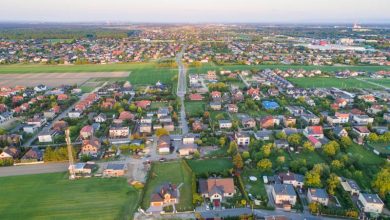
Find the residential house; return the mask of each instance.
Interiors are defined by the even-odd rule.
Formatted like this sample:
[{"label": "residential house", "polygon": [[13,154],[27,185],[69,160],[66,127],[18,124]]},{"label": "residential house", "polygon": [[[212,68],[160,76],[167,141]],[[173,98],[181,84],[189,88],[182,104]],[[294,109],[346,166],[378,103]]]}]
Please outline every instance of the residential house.
[{"label": "residential house", "polygon": [[255,128],[256,126],[256,120],[252,118],[246,117],[241,119],[241,123],[244,128]]},{"label": "residential house", "polygon": [[316,148],[321,148],[322,146],[322,144],[320,140],[313,136],[308,136],[307,138],[312,145]]},{"label": "residential house", "polygon": [[28,134],[32,134],[38,131],[39,128],[35,125],[27,125],[23,127],[23,132],[27,133]]},{"label": "residential house", "polygon": [[192,101],[202,101],[204,97],[201,95],[197,93],[195,94],[191,94],[189,95],[189,99]]},{"label": "residential house", "polygon": [[83,140],[81,149],[80,154],[83,155],[91,155],[89,156],[97,157],[97,156],[101,149],[101,143],[99,139],[97,138],[92,138],[88,140]]},{"label": "residential house", "polygon": [[165,129],[169,132],[173,132],[175,129],[174,123],[172,122],[165,122],[163,123],[162,124],[164,129]]},{"label": "residential house", "polygon": [[358,199],[358,205],[360,209],[364,212],[369,213],[374,213],[378,214],[382,213],[384,206],[384,204],[377,194],[360,193]]},{"label": "residential house", "polygon": [[286,136],[290,136],[290,135],[299,133],[298,129],[296,128],[292,128],[286,127],[288,128],[283,128],[281,132],[283,132]]},{"label": "residential house", "polygon": [[214,100],[219,100],[222,96],[221,92],[217,91],[212,91],[211,94],[211,98]]},{"label": "residential house", "polygon": [[238,106],[235,104],[229,104],[227,107],[228,112],[233,113],[237,113],[238,111]]},{"label": "residential house", "polygon": [[309,126],[304,129],[303,134],[307,137],[312,136],[318,138],[324,138],[324,135],[322,126]]},{"label": "residential house", "polygon": [[39,144],[40,143],[48,143],[53,142],[53,136],[55,133],[55,131],[45,131],[47,132],[43,132],[38,135]]},{"label": "residential house", "polygon": [[254,136],[256,139],[257,140],[269,141],[272,137],[273,132],[270,130],[262,130],[257,132],[256,133],[255,131]]},{"label": "residential house", "polygon": [[153,194],[151,195],[150,204],[151,207],[161,207],[165,205],[171,205],[179,203],[179,193],[177,188],[176,185],[169,183],[165,183],[157,188]]},{"label": "residential house", "polygon": [[348,136],[348,132],[342,127],[338,126],[333,128],[333,133],[339,138],[346,137]]},{"label": "residential house", "polygon": [[141,108],[142,109],[146,109],[150,107],[151,103],[151,101],[147,100],[142,100],[140,101],[136,101],[135,104],[136,106]]},{"label": "residential house", "polygon": [[117,177],[124,176],[128,169],[126,164],[119,164],[109,163],[106,168],[106,169],[103,170],[103,176],[108,177]]},{"label": "residential house", "polygon": [[168,108],[166,107],[161,107],[163,108],[159,108],[157,112],[157,118],[159,118],[159,119],[163,117],[167,117],[168,116],[170,112]]},{"label": "residential house", "polygon": [[389,123],[390,121],[390,113],[384,113],[383,119]]},{"label": "residential house", "polygon": [[312,113],[310,112],[306,113],[305,113],[301,115],[301,118],[306,124],[311,125],[318,125],[320,122],[320,118]]},{"label": "residential house", "polygon": [[283,119],[283,123],[285,127],[294,127],[296,124],[296,118],[289,116],[284,116]]},{"label": "residential house", "polygon": [[80,138],[84,139],[88,139],[92,137],[94,133],[94,130],[92,126],[91,125],[87,125],[83,127],[80,131]]},{"label": "residential house", "polygon": [[266,117],[262,117],[259,122],[261,128],[264,129],[273,128],[275,125],[275,118],[272,116],[264,116]]},{"label": "residential house", "polygon": [[352,118],[353,123],[357,125],[367,125],[374,122],[374,118],[372,118],[366,115],[353,115]]},{"label": "residential house", "polygon": [[280,140],[275,140],[274,143],[277,148],[288,148],[289,146],[289,144],[287,140],[282,139]]},{"label": "residential house", "polygon": [[352,179],[348,179],[340,177],[340,182],[342,187],[345,191],[350,193],[352,196],[356,196],[359,195],[361,190],[357,183],[353,180]]},{"label": "residential house", "polygon": [[221,102],[210,102],[210,108],[215,111],[217,111],[221,110],[222,107]]},{"label": "residential house", "polygon": [[290,207],[284,207],[287,209],[291,209],[291,206],[293,206],[296,204],[297,198],[296,192],[291,184],[274,184],[273,188],[272,189],[272,194],[276,205],[285,205]]},{"label": "residential house", "polygon": [[92,173],[97,167],[97,165],[93,162],[89,162],[85,163],[79,162],[81,163],[76,163],[74,166],[74,170],[76,174],[80,175],[88,175],[92,174]]},{"label": "residential house", "polygon": [[325,189],[315,188],[309,188],[307,193],[307,197],[310,204],[311,203],[316,202],[321,204],[325,206],[327,206],[329,202],[329,197]]},{"label": "residential house", "polygon": [[170,153],[171,141],[170,136],[168,135],[163,135],[159,137],[157,143],[157,148],[159,153],[161,154],[165,154]]},{"label": "residential house", "polygon": [[200,179],[199,182],[199,192],[203,198],[209,198],[215,207],[219,207],[224,199],[233,197],[236,192],[235,189],[233,178],[210,178],[208,179]]},{"label": "residential house", "polygon": [[133,120],[135,117],[136,116],[132,113],[128,111],[122,111],[119,116],[118,119],[125,121],[126,120]]},{"label": "residential house", "polygon": [[11,112],[4,112],[0,114],[0,124],[4,123],[12,119],[13,117],[13,113]]},{"label": "residential house", "polygon": [[229,120],[219,120],[219,128],[222,129],[228,129],[232,128],[232,122]]},{"label": "residential house", "polygon": [[27,124],[30,125],[36,125],[37,127],[41,127],[45,124],[46,124],[47,121],[46,118],[45,118],[40,115],[35,115],[34,117],[27,120]]},{"label": "residential house", "polygon": [[20,155],[20,150],[18,148],[14,147],[6,147],[4,148],[2,153],[0,153],[0,159],[8,158],[17,159]]},{"label": "residential house", "polygon": [[113,139],[118,138],[128,138],[130,136],[130,132],[129,127],[115,126],[111,126],[109,130],[109,137]]},{"label": "residential house", "polygon": [[207,77],[207,80],[212,81],[216,81],[218,78],[216,72],[217,71],[208,71],[207,75],[206,79]]},{"label": "residential house", "polygon": [[287,172],[283,172],[278,174],[278,177],[281,182],[281,183],[286,184],[291,184],[292,186],[302,188],[304,184],[304,176],[299,174],[297,174],[293,173],[289,171]]},{"label": "residential house", "polygon": [[250,141],[250,137],[247,133],[241,132],[236,132],[235,135],[235,139],[238,145],[238,146],[243,147],[247,147],[249,145]]},{"label": "residential house", "polygon": [[140,129],[139,127],[141,133],[152,133],[152,124],[150,123],[142,123],[141,121],[140,127]]},{"label": "residential house", "polygon": [[43,161],[43,152],[37,148],[31,148],[31,149],[27,151],[23,157],[22,156],[21,161],[22,163],[31,162],[36,162]]},{"label": "residential house", "polygon": [[201,120],[195,120],[192,124],[192,129],[194,132],[198,132],[203,130],[203,122],[202,124]]},{"label": "residential house", "polygon": [[72,119],[79,118],[81,117],[82,111],[74,110],[68,112],[68,117]]},{"label": "residential house", "polygon": [[56,131],[57,132],[61,132],[65,131],[68,126],[68,123],[65,121],[62,120],[54,122],[52,126],[52,130]]},{"label": "residential house", "polygon": [[107,117],[104,113],[100,113],[100,114],[95,117],[94,116],[94,121],[97,123],[104,123],[107,119]]}]

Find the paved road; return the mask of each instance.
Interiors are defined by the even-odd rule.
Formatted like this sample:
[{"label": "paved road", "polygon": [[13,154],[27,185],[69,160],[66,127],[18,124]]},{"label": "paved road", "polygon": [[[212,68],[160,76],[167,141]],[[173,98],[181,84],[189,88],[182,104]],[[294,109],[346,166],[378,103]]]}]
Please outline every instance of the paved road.
[{"label": "paved road", "polygon": [[358,80],[366,83],[380,87],[386,89],[390,89],[389,87],[375,83],[376,82],[368,81],[367,79],[363,78],[355,78]]},{"label": "paved road", "polygon": [[48,163],[29,165],[22,165],[6,167],[0,167],[0,177],[9,176],[14,176],[32,174],[52,173],[59,172],[63,172],[67,171],[68,165],[67,161],[62,163]]},{"label": "paved road", "polygon": [[182,59],[186,46],[183,46],[182,50],[181,52],[177,54],[176,61],[178,64],[178,72],[179,70],[178,78],[177,95],[180,99],[181,103],[180,120],[180,122],[182,130],[182,134],[187,134],[189,129],[188,128],[186,117],[184,101],[186,93],[187,85],[186,74],[186,70],[185,66],[182,61]]}]

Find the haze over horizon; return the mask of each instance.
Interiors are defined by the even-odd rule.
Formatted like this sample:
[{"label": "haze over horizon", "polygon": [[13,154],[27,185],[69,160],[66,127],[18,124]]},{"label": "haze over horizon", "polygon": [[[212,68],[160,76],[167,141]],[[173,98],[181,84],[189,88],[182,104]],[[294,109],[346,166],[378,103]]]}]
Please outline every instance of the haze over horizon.
[{"label": "haze over horizon", "polygon": [[301,23],[390,23],[390,0],[366,0],[362,1],[350,0],[276,0],[271,1],[263,0],[242,0],[238,2],[230,0],[216,0],[212,1],[200,0],[190,0],[186,1],[176,0],[148,0],[132,2],[124,0],[84,0],[80,1],[72,0],[66,0],[59,2],[51,0],[36,0],[32,1],[18,0],[3,0],[0,10],[0,22],[138,22],[187,23]]}]

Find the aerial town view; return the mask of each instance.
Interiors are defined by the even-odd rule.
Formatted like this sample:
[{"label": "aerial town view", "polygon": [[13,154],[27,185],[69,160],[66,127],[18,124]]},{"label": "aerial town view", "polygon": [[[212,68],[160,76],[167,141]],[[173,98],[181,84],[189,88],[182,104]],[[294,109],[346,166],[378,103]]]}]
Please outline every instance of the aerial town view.
[{"label": "aerial town view", "polygon": [[0,5],[0,220],[42,220],[186,219],[273,220],[390,219],[390,0],[303,0],[179,1],[71,0],[61,1],[39,0],[3,0]]}]

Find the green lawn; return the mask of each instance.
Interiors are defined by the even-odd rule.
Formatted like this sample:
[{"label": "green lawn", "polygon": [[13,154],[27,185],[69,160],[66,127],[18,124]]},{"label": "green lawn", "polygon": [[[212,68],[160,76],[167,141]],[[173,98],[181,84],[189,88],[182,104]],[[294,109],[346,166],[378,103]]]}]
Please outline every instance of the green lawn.
[{"label": "green lawn", "polygon": [[305,152],[295,153],[293,152],[289,155],[291,155],[292,160],[304,159],[306,160],[308,165],[313,166],[314,164],[321,163],[326,163],[326,162],[317,151],[313,151],[315,152]]},{"label": "green lawn", "polygon": [[353,78],[345,79],[339,79],[331,77],[327,78],[321,77],[312,77],[310,78],[288,78],[288,80],[299,87],[308,88],[328,88],[332,87],[343,88],[368,88],[379,89],[380,87],[364,82],[358,80]]},{"label": "green lawn", "polygon": [[207,172],[222,172],[230,169],[234,167],[230,158],[213,158],[215,159],[195,160],[189,160],[188,163],[191,168],[195,174],[203,174]]},{"label": "green lawn", "polygon": [[383,79],[365,79],[367,80],[371,82],[372,82],[388,87],[390,87],[390,78],[387,78]]},{"label": "green lawn", "polygon": [[[242,174],[241,173],[242,179],[246,188],[246,191],[251,194],[255,197],[261,196],[262,197],[266,197],[267,195],[262,177],[263,175],[259,170],[253,169],[250,170],[246,168]],[[257,181],[250,181],[249,177],[251,176],[255,176],[257,179]]]},{"label": "green lawn", "polygon": [[364,71],[373,72],[383,70],[390,70],[390,67],[384,66],[312,66],[296,65],[268,64],[270,65],[264,64],[265,65],[259,64],[261,65],[224,65],[222,66],[204,65],[198,68],[189,68],[189,73],[204,73],[210,70],[233,70],[231,71],[240,70],[248,70],[255,69],[253,70],[274,69],[279,69],[283,70],[292,69],[317,70],[320,70],[326,72],[331,72],[347,70],[356,71]]},{"label": "green lawn", "polygon": [[1,219],[101,219],[131,219],[134,212],[138,206],[139,196],[139,192],[127,184],[126,180],[122,178],[112,179],[95,178],[70,181],[67,174],[63,173],[53,173],[51,174],[25,175],[26,176],[4,177],[0,177],[0,196],[1,200],[0,205]]},{"label": "green lawn", "polygon": [[186,101],[185,104],[185,109],[187,114],[191,117],[191,116],[195,116],[203,113],[205,110],[206,103],[203,101]]},{"label": "green lawn", "polygon": [[191,184],[192,172],[184,168],[184,161],[173,161],[175,162],[158,163],[154,163],[150,171],[150,177],[145,187],[144,196],[142,203],[142,208],[147,209],[150,205],[150,200],[152,193],[156,191],[162,184],[166,183],[170,183],[178,185],[183,183],[180,189],[180,193],[179,204],[175,205],[178,210],[192,210],[192,197]]},{"label": "green lawn", "polygon": [[369,145],[382,154],[389,155],[390,155],[390,143],[370,143]]},{"label": "green lawn", "polygon": [[362,146],[355,144],[354,145],[348,148],[347,149],[347,153],[356,158],[362,163],[368,165],[378,165],[382,164],[384,160],[379,156],[368,150]]}]

